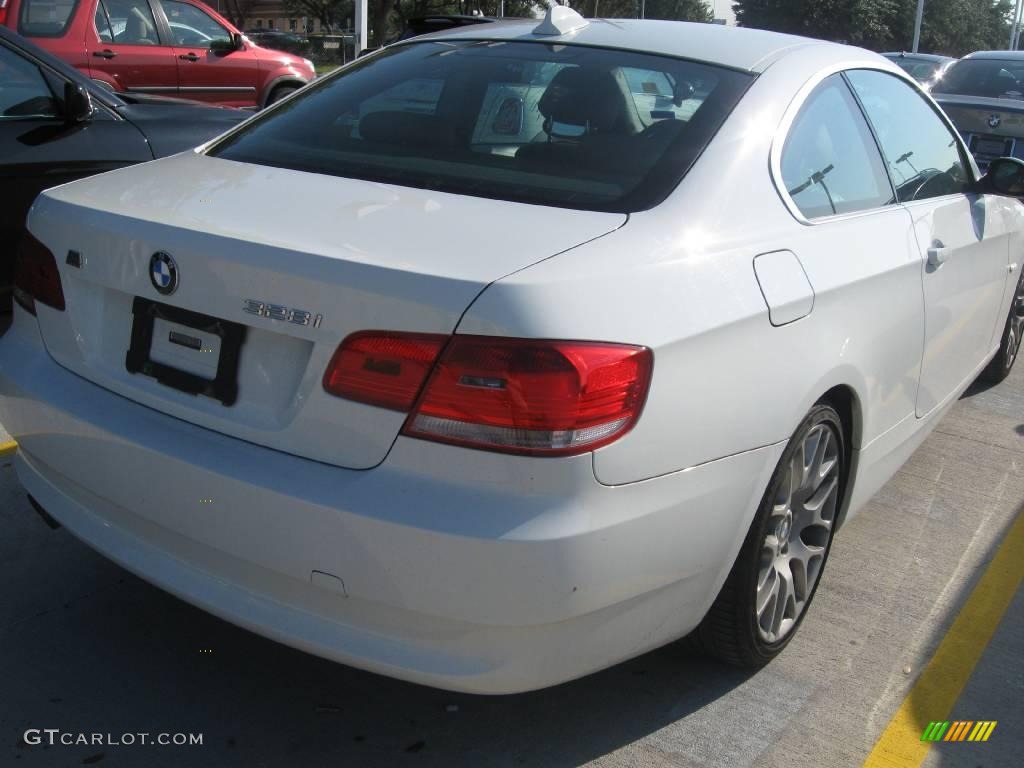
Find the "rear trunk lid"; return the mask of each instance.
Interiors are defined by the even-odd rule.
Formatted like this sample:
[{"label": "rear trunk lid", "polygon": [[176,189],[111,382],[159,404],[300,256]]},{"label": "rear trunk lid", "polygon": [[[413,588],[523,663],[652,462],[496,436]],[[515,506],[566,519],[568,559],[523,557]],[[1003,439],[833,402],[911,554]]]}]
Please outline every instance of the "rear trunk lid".
[{"label": "rear trunk lid", "polygon": [[[67,301],[65,313],[40,305],[37,315],[47,349],[57,362],[86,379],[140,403],[189,422],[271,448],[349,468],[371,468],[383,460],[402,425],[405,415],[330,396],[320,384],[329,360],[343,338],[356,331],[380,329],[450,334],[473,299],[492,281],[622,226],[626,215],[574,211],[461,196],[240,163],[190,152],[48,190],[36,201],[28,227],[56,256]],[[158,292],[154,283],[169,279],[172,270],[178,287],[167,296]],[[243,335],[234,365],[230,359],[237,330]],[[202,394],[189,394],[197,382],[207,382]]]},{"label": "rear trunk lid", "polygon": [[947,94],[934,94],[935,98],[960,132],[982,171],[994,158],[1006,156],[1024,157],[1024,104],[1021,100]]}]

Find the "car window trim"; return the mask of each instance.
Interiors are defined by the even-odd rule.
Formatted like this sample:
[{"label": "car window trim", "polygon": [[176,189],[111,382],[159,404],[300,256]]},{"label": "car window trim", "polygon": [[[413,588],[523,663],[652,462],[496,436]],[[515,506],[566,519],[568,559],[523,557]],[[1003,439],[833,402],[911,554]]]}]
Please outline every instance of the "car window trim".
[{"label": "car window trim", "polygon": [[[909,81],[913,91],[925,102],[953,136],[963,165],[968,177],[968,187],[975,186],[978,178],[978,170],[961,135],[941,108],[916,81],[911,77]],[[919,200],[899,201],[895,191],[895,181],[891,173],[891,168],[872,121],[855,88],[847,76],[848,72],[860,70],[876,71],[892,75],[891,72],[865,67],[857,67],[844,70],[842,74],[843,78],[858,104],[875,140],[894,191],[894,197],[900,205],[910,205],[948,198],[953,198],[966,194],[966,192],[954,193]],[[907,82],[907,78],[898,78]]]},{"label": "car window trim", "polygon": [[876,151],[881,159],[884,171],[888,180],[893,202],[899,205],[897,186],[876,129],[869,117],[866,108],[848,76],[848,72],[853,71],[848,69],[838,73],[852,97],[872,137]]},{"label": "car window trim", "polygon": [[170,48],[175,47],[175,43],[168,19],[163,9],[158,0],[146,0],[153,16],[157,33],[161,47]]},{"label": "car window trim", "polygon": [[[836,63],[822,69],[804,83],[786,109],[773,137],[769,158],[769,169],[772,182],[782,202],[796,221],[805,226],[816,226],[850,218],[875,214],[907,204],[898,202],[894,194],[893,202],[886,205],[853,212],[809,219],[802,213],[789,194],[782,179],[781,164],[782,151],[793,124],[799,112],[821,82],[833,75],[852,70],[869,70],[882,72],[898,78],[906,82],[928,102],[955,136],[962,155],[966,153],[968,173],[972,181],[976,183],[979,173],[971,155],[966,150],[963,138],[931,97],[923,91],[913,78],[894,63],[887,60],[884,65],[861,61]],[[884,154],[879,154],[888,175],[889,173]],[[924,201],[913,201],[909,203],[934,201],[941,198],[930,198]],[[873,131],[870,121],[865,116],[869,129]],[[954,197],[965,193],[957,193],[946,197]]]},{"label": "car window trim", "polygon": [[[105,0],[97,0],[97,9],[102,10],[103,16],[106,21],[109,34],[111,39],[109,44],[115,44],[114,37],[113,26],[106,5]],[[95,23],[95,12],[93,15],[93,27],[101,44],[104,43],[100,32]]]},{"label": "car window trim", "polygon": [[[849,64],[832,65],[820,71],[802,85],[786,110],[774,137],[770,151],[769,163],[770,175],[777,192],[790,213],[799,223],[808,226],[872,214],[895,207],[897,202],[891,179],[885,166],[885,157],[874,142],[874,136],[871,127],[863,113],[859,112],[873,140],[872,145],[865,145],[869,153],[873,146],[888,179],[892,196],[891,202],[881,206],[874,206],[854,211],[811,218],[806,216],[792,197],[784,181],[782,171],[782,155],[791,132],[793,125],[803,108],[815,94],[822,83],[834,75],[841,75],[845,70],[855,68]],[[844,87],[850,90],[848,83],[841,77]],[[859,110],[859,104],[855,98],[855,93],[851,95]]]}]

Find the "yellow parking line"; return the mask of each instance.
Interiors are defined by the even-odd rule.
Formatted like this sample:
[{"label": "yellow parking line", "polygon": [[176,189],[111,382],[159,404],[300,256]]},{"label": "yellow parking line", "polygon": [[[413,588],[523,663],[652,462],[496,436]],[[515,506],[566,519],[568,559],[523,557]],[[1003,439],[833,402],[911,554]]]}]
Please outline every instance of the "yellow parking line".
[{"label": "yellow parking line", "polygon": [[17,441],[11,440],[6,442],[0,443],[0,458],[6,457],[15,453],[17,449]]},{"label": "yellow parking line", "polygon": [[[933,656],[881,735],[863,764],[864,768],[917,768],[927,755],[931,742],[920,740],[929,722],[946,720],[1024,577],[1024,511],[1017,517],[1001,545]],[[991,717],[994,713],[980,713]]]}]

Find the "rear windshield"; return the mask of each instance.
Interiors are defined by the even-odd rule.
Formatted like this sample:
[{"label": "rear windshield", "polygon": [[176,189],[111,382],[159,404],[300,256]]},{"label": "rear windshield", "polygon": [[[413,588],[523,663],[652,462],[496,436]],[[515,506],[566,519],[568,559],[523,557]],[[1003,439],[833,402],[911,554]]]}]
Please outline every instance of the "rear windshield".
[{"label": "rear windshield", "polygon": [[63,35],[77,4],[77,0],[23,0],[19,17],[18,33],[28,37],[59,37]]},{"label": "rear windshield", "polygon": [[751,80],[750,76],[727,69],[671,58],[607,49],[525,42],[425,41],[388,48],[315,86],[216,145],[209,153],[225,159],[469,195],[581,209],[626,212],[652,207],[672,190],[714,134]]},{"label": "rear windshield", "polygon": [[1024,100],[1024,60],[966,59],[953,64],[946,72],[942,80],[932,88],[932,93],[941,93]]},{"label": "rear windshield", "polygon": [[912,60],[904,58],[895,58],[894,62],[919,82],[926,82],[932,79],[941,67],[943,62],[936,62],[917,60]]}]

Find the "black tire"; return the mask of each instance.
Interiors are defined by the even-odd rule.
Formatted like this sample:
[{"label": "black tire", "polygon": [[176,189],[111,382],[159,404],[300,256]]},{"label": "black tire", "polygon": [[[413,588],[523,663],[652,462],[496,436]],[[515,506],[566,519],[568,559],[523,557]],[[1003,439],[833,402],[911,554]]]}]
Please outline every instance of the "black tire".
[{"label": "black tire", "polygon": [[980,375],[979,379],[988,384],[993,385],[1000,383],[1008,377],[1016,360],[1019,356],[1024,338],[1024,268],[1022,268],[1010,309],[1000,342],[1000,346],[996,355]]},{"label": "black tire", "polygon": [[299,89],[299,86],[289,85],[280,85],[273,90],[267,102],[266,106],[269,106],[279,101]]},{"label": "black tire", "polygon": [[[818,404],[809,412],[792,437],[777,466],[732,569],[713,605],[691,638],[699,649],[732,665],[756,669],[769,662],[783,650],[796,633],[813,599],[829,554],[835,529],[835,520],[845,491],[846,471],[845,437],[840,417],[830,405]],[[757,612],[758,584],[771,569],[767,537],[776,533],[780,497],[788,492],[791,500],[798,499],[798,492],[785,490],[782,486],[793,478],[791,471],[799,457],[806,457],[805,443],[814,435],[820,435],[827,431],[835,441],[835,499],[829,505],[831,518],[826,535],[821,526],[815,527],[814,546],[816,567],[813,584],[807,589],[805,577],[802,605],[794,619],[781,619],[786,631],[775,640],[766,639]],[[791,512],[789,530],[796,530],[796,514]],[[796,534],[801,538],[812,529],[807,528]],[[807,505],[814,501],[814,493],[808,493]],[[827,439],[822,450],[833,451]],[[801,516],[808,514],[801,503]]]}]

